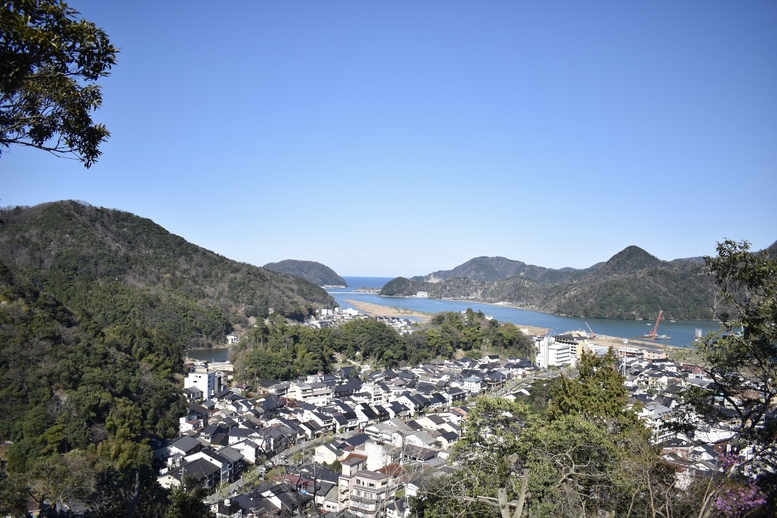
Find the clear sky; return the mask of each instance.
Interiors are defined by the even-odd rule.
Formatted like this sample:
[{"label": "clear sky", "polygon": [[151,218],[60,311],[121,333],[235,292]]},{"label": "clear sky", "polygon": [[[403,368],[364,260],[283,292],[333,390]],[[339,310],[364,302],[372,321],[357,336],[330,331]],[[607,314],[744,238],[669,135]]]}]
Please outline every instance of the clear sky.
[{"label": "clear sky", "polygon": [[632,1],[237,1],[231,2],[70,0],[69,5],[104,29],[121,51],[111,76],[102,80],[104,105],[94,116],[113,133],[98,163],[87,171],[80,163],[17,147],[5,150],[0,160],[0,206],[75,199],[148,217],[179,236],[230,258],[258,265],[285,259],[317,260],[342,275],[411,276],[452,268],[476,256],[501,256],[541,266],[586,268],[634,244],[664,260],[714,254],[716,243],[726,238],[750,241],[755,250],[777,241],[777,1]]}]

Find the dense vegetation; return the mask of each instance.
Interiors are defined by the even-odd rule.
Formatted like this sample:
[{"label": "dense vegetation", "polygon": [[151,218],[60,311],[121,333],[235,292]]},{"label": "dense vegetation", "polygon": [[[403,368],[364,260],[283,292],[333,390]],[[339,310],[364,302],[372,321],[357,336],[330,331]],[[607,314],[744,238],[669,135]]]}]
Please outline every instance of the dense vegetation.
[{"label": "dense vegetation", "polygon": [[714,285],[702,260],[662,261],[635,246],[630,246],[603,263],[584,270],[565,269],[555,270],[533,266],[503,258],[478,257],[449,271],[436,272],[425,277],[399,278],[388,282],[381,291],[382,296],[411,296],[423,290],[434,298],[471,299],[489,302],[508,302],[525,308],[574,317],[622,319],[655,319],[659,308],[663,310],[665,317],[675,319],[712,319],[715,305]]},{"label": "dense vegetation", "polygon": [[547,292],[555,302],[555,313],[576,316],[596,316],[604,318],[631,319],[639,318],[654,319],[660,307],[667,318],[684,319],[712,319],[714,315],[715,294],[714,285],[705,264],[693,261],[661,261],[637,247],[628,247],[588,276],[563,287],[555,287]]},{"label": "dense vegetation", "polygon": [[433,281],[446,280],[454,278],[467,278],[477,281],[496,281],[514,277],[520,277],[543,282],[555,282],[563,280],[571,280],[583,276],[589,271],[594,270],[596,266],[583,270],[568,268],[558,270],[535,266],[502,257],[490,257],[480,256],[472,259],[448,271],[437,271],[423,278],[413,278],[413,280],[424,280]]},{"label": "dense vegetation", "polygon": [[410,335],[401,335],[385,323],[372,319],[357,319],[338,327],[317,330],[304,326],[287,324],[283,319],[274,318],[254,328],[245,335],[238,346],[233,348],[235,369],[247,381],[263,378],[287,380],[300,376],[328,370],[337,358],[355,359],[381,368],[414,365],[436,359],[451,359],[458,353],[479,357],[483,354],[490,353],[533,358],[533,347],[530,339],[513,324],[500,324],[497,320],[487,319],[483,313],[469,310],[463,314],[447,312],[436,315],[429,323],[420,326]]},{"label": "dense vegetation", "polygon": [[380,293],[381,296],[414,296],[419,291],[423,291],[425,284],[402,277],[397,277],[388,282],[381,288]]},{"label": "dense vegetation", "polygon": [[[0,452],[9,472],[0,476],[0,504],[0,513],[19,513],[29,496],[39,501],[84,501],[97,515],[111,515],[104,506],[121,505],[114,495],[123,491],[137,502],[137,516],[155,516],[177,505],[188,505],[188,495],[169,495],[155,484],[150,443],[154,438],[175,436],[185,406],[181,394],[184,349],[189,346],[221,343],[232,328],[249,323],[252,316],[267,317],[272,307],[281,318],[302,319],[318,307],[334,303],[322,289],[303,280],[227,260],[172,235],[150,221],[123,212],[92,207],[82,203],[64,202],[3,212],[0,225],[0,415],[0,439],[5,443]],[[148,491],[138,499],[132,496],[136,475]]]},{"label": "dense vegetation", "polygon": [[263,268],[273,271],[283,273],[287,273],[299,277],[319,286],[347,286],[347,282],[330,268],[320,263],[312,261],[294,260],[289,259],[278,262],[265,264]]},{"label": "dense vegetation", "polygon": [[319,287],[295,277],[236,262],[191,244],[149,220],[121,211],[93,207],[82,203],[69,201],[9,210],[3,214],[4,223],[0,228],[0,260],[16,275],[62,303],[79,316],[86,316],[101,325],[118,321],[131,322],[163,334],[181,346],[207,346],[224,342],[225,336],[236,327],[247,325],[251,317],[265,318],[272,310],[289,318],[301,321],[319,307],[333,307],[334,301]]},{"label": "dense vegetation", "polygon": [[[172,509],[167,492],[156,486],[149,440],[159,436],[173,436],[177,431],[177,420],[185,409],[181,394],[181,347],[164,334],[152,331],[131,320],[103,321],[103,317],[93,318],[81,311],[73,312],[62,302],[31,285],[0,263],[0,415],[0,439],[8,442],[1,456],[7,463],[7,473],[0,474],[0,514],[22,515],[29,499],[66,504],[75,501],[86,503],[96,516],[107,516],[106,506],[127,506],[132,496],[137,473],[144,489],[139,498],[137,516],[154,516],[144,513],[147,505],[162,511]],[[188,495],[178,495],[178,503],[191,503]],[[127,500],[119,499],[122,491]]]}]

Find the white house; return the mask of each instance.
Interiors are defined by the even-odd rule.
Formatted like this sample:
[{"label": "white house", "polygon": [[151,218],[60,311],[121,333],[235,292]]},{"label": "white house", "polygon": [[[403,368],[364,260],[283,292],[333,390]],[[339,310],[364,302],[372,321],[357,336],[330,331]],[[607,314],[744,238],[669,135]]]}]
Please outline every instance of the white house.
[{"label": "white house", "polygon": [[464,390],[472,394],[477,394],[481,392],[482,388],[481,384],[482,380],[477,376],[471,376],[463,379],[463,386]]},{"label": "white house", "polygon": [[205,399],[209,399],[217,393],[215,372],[208,372],[206,367],[202,366],[197,366],[194,371],[187,374],[184,383],[184,388],[195,388],[200,391]]}]

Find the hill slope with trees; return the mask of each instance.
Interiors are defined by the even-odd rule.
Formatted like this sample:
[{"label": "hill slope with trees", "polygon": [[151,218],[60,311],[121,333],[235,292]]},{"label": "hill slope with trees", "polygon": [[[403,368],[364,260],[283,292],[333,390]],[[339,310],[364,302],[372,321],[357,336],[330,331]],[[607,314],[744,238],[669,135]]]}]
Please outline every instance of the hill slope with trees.
[{"label": "hill slope with trees", "polygon": [[150,440],[174,436],[186,407],[181,393],[183,369],[182,355],[187,347],[224,343],[226,334],[251,322],[251,317],[275,316],[299,321],[319,307],[332,307],[335,303],[323,289],[299,278],[232,261],[191,244],[150,221],[127,213],[70,201],[4,211],[0,218],[0,403],[0,438],[3,442],[0,457],[7,462],[7,472],[0,475],[0,514],[21,512],[29,495],[39,502],[54,500],[55,494],[84,503],[100,517],[103,504],[117,502],[116,491],[128,495],[138,509],[167,508],[172,498],[155,483]]},{"label": "hill slope with trees", "polygon": [[122,211],[93,207],[80,202],[68,201],[45,204],[29,208],[15,208],[3,214],[4,223],[0,228],[0,259],[16,276],[64,304],[72,311],[88,315],[100,323],[129,320],[165,334],[184,347],[207,346],[224,342],[225,336],[235,328],[247,325],[249,317],[266,317],[272,310],[294,320],[302,320],[321,307],[333,307],[335,303],[327,293],[317,286],[296,277],[233,261],[185,241],[150,220]]}]

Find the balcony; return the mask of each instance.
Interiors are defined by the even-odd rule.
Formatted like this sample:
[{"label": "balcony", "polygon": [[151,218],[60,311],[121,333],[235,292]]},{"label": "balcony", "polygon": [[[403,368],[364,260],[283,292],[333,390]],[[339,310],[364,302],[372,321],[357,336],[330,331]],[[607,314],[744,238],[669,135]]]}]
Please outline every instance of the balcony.
[{"label": "balcony", "polygon": [[382,502],[380,502],[373,500],[356,497],[352,497],[351,502],[349,506],[352,509],[359,510],[367,512],[373,512],[377,510],[379,506]]}]

